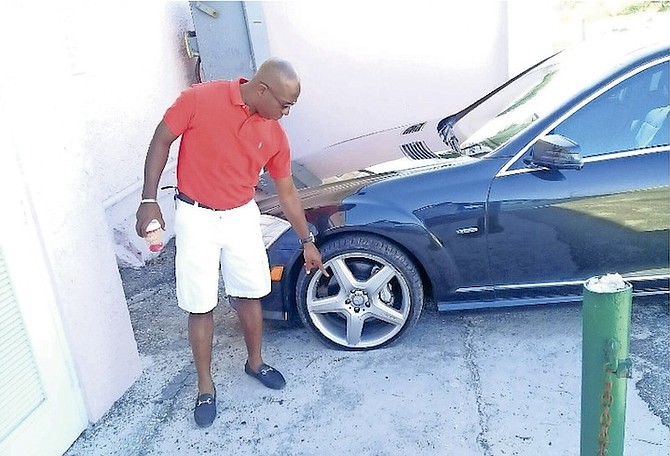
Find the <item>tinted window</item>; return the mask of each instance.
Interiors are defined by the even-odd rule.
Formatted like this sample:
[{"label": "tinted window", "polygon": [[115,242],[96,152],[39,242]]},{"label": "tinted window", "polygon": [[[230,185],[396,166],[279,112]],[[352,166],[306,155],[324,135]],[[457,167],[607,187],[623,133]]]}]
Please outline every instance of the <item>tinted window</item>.
[{"label": "tinted window", "polygon": [[[567,101],[579,96],[584,89],[592,86],[638,54],[645,55],[645,47],[629,35],[622,34],[613,42],[608,41],[606,45],[596,40],[562,52],[548,59],[511,81],[476,104],[459,118],[453,126],[453,133],[460,144],[460,151],[467,155],[478,155],[497,150],[517,134],[527,128],[534,122],[544,119],[562,107]],[[446,132],[440,131],[448,146]],[[667,91],[667,80],[665,86]]]},{"label": "tinted window", "polygon": [[669,112],[668,74],[669,62],[664,62],[633,75],[602,94],[577,111],[555,128],[552,133],[557,133],[567,137],[580,145],[584,157],[619,151],[625,151],[668,144],[669,130],[668,124]]}]

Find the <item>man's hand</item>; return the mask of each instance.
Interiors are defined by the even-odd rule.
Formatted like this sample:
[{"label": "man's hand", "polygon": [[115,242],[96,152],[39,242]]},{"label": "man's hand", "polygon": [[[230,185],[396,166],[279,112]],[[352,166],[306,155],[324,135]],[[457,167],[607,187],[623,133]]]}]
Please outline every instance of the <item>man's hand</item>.
[{"label": "man's hand", "polygon": [[165,223],[158,203],[141,203],[136,213],[136,233],[141,237],[146,237],[146,229],[150,222],[154,219],[158,220],[162,229],[165,229]]},{"label": "man's hand", "polygon": [[[160,178],[168,159],[171,144],[175,141],[178,136],[172,133],[167,126],[164,121],[161,121],[156,128],[150,144],[145,162],[144,175],[144,182],[142,192],[142,198],[151,199],[155,199]],[[154,219],[158,220],[162,229],[165,229],[165,223],[158,203],[152,202],[140,203],[136,216],[136,233],[141,237],[145,237],[148,224]]]},{"label": "man's hand", "polygon": [[326,277],[330,277],[322,263],[321,255],[319,251],[314,243],[311,242],[304,245],[304,249],[303,254],[305,262],[304,266],[305,268],[306,274],[310,274],[313,268],[318,268]]},{"label": "man's hand", "polygon": [[[292,177],[274,179],[275,185],[281,206],[288,221],[290,222],[298,236],[303,238],[309,234],[309,231],[301,201],[298,196]],[[303,244],[304,249],[303,254],[305,262],[304,265],[306,274],[310,274],[312,269],[317,268],[327,277],[330,277],[323,265],[320,253],[313,241]]]}]

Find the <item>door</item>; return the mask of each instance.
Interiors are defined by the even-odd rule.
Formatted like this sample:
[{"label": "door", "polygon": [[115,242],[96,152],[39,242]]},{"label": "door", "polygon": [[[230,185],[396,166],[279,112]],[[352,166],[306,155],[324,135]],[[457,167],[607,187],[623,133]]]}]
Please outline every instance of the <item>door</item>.
[{"label": "door", "polygon": [[72,368],[66,343],[62,333],[54,295],[38,232],[20,178],[21,174],[15,161],[11,161],[11,154],[0,156],[0,193],[11,196],[0,201],[0,211],[3,217],[0,227],[0,456],[61,455],[88,424],[78,385]]},{"label": "door", "polygon": [[521,289],[528,284],[578,281],[613,271],[629,276],[649,276],[668,273],[668,230],[670,223],[670,211],[668,143],[668,60],[632,73],[560,122],[548,133],[563,135],[580,146],[584,161],[583,169],[550,170],[529,168],[524,162],[529,152],[520,157],[494,179],[490,190],[489,207],[496,208],[497,229],[487,234],[492,276],[497,292],[506,289]]},{"label": "door", "polygon": [[199,78],[204,81],[223,79],[231,79],[239,77],[251,78],[261,63],[268,57],[268,49],[267,38],[262,10],[262,6],[253,2],[221,1],[205,2],[189,2],[196,35],[199,58],[201,62]]}]

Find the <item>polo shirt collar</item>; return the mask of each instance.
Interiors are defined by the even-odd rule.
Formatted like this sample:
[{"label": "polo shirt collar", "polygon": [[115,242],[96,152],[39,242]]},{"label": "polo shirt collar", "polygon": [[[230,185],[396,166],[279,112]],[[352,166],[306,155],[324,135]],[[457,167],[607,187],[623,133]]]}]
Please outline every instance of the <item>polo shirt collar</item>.
[{"label": "polo shirt collar", "polygon": [[241,84],[248,82],[248,80],[244,78],[240,78],[231,82],[229,87],[230,93],[230,97],[232,104],[237,105],[244,106],[245,104],[242,98],[241,92],[240,88]]}]

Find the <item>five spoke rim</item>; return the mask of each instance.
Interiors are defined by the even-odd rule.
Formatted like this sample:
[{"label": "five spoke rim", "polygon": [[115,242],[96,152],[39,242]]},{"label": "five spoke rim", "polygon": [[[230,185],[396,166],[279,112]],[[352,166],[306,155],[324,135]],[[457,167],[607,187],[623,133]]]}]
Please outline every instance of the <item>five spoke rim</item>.
[{"label": "five spoke rim", "polygon": [[348,253],[335,256],[324,264],[332,277],[327,278],[319,270],[311,277],[307,290],[307,309],[312,322],[321,334],[336,343],[353,348],[363,348],[377,346],[389,340],[402,330],[408,319],[411,305],[410,288],[403,274],[384,258],[368,253]]}]

